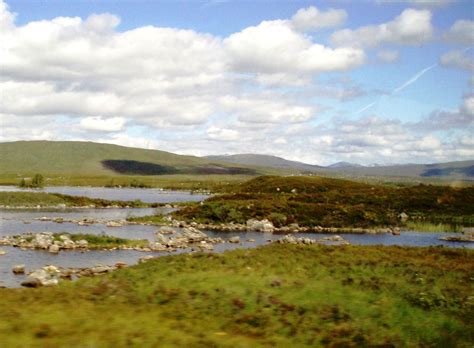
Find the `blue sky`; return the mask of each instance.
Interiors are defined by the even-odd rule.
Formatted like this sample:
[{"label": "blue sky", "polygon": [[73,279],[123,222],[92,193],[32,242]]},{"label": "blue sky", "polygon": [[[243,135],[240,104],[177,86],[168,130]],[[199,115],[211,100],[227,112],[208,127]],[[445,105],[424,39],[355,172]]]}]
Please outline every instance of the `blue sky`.
[{"label": "blue sky", "polygon": [[50,1],[0,1],[0,68],[0,141],[38,139],[99,141],[197,155],[244,153],[263,153],[323,165],[343,160],[361,163],[422,163],[474,159],[473,121],[474,117],[473,73],[474,69],[474,6],[472,2],[448,0],[363,1]]}]

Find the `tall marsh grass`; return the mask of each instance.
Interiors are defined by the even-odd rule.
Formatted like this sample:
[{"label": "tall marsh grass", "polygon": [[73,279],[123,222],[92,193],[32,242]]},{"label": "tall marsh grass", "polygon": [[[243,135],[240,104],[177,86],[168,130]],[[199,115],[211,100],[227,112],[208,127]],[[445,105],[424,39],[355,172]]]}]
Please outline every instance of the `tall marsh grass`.
[{"label": "tall marsh grass", "polygon": [[443,223],[435,223],[419,221],[408,221],[406,224],[406,228],[410,230],[422,232],[462,232],[462,225],[455,225]]}]

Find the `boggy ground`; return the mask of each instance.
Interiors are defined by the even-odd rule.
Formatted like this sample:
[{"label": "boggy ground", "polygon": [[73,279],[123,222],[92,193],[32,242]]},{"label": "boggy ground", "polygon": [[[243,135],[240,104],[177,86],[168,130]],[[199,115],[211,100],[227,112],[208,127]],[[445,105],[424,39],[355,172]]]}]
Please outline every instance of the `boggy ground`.
[{"label": "boggy ground", "polygon": [[376,227],[401,225],[400,213],[406,213],[411,221],[446,222],[444,223],[470,224],[474,223],[474,186],[458,188],[447,186],[420,185],[414,186],[393,186],[369,184],[345,180],[319,177],[288,177],[262,176],[229,188],[227,194],[217,195],[208,199],[202,204],[192,204],[174,213],[174,217],[179,220],[192,221],[204,223],[244,223],[249,219],[268,219],[276,226],[283,226],[296,223],[301,226],[344,227]]},{"label": "boggy ground", "polygon": [[310,246],[273,244],[250,250],[237,250],[220,254],[175,255],[161,258],[107,275],[62,284],[56,288],[26,289],[0,289],[0,340],[2,347],[56,347],[61,346],[116,347],[132,346],[143,347],[256,347],[263,346],[296,347],[303,346],[356,347],[382,345],[386,347],[427,346],[452,347],[471,347],[474,341],[473,322],[474,251],[439,248],[363,247]]}]

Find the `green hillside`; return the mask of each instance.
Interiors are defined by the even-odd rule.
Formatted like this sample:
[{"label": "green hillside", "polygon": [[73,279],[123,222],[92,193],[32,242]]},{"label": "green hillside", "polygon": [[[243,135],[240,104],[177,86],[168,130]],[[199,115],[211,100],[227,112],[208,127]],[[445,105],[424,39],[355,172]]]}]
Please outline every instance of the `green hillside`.
[{"label": "green hillside", "polygon": [[89,142],[49,141],[20,141],[18,142],[0,143],[0,175],[6,175],[10,174],[17,175],[30,175],[36,173],[94,176],[127,175],[192,174],[236,174],[253,175],[258,174],[256,170],[248,166],[229,164],[191,156],[184,156],[162,151],[141,149],[108,144],[102,144]]}]

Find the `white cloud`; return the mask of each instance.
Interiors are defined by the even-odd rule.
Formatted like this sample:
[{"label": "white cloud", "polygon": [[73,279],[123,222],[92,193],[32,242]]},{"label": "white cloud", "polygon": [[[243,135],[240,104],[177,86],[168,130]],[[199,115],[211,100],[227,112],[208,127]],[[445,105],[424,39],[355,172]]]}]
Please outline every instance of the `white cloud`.
[{"label": "white cloud", "polygon": [[428,10],[406,9],[392,21],[378,25],[366,26],[354,30],[348,29],[339,30],[332,34],[331,39],[332,43],[338,46],[367,47],[375,47],[382,44],[420,45],[432,39],[433,29],[431,22],[432,13]]},{"label": "white cloud", "polygon": [[80,125],[83,129],[88,130],[106,132],[116,132],[124,130],[125,122],[126,124],[126,119],[119,117],[108,118],[96,117],[86,117],[80,120]]},{"label": "white cloud", "polygon": [[313,6],[309,6],[311,7],[301,9],[297,11],[295,15],[291,19],[291,25],[298,31],[305,32],[309,32],[325,28],[333,27],[338,26],[344,23],[347,18],[347,14],[345,10],[335,9],[330,9],[326,11],[321,11]]},{"label": "white cloud", "polygon": [[443,54],[440,59],[440,64],[447,67],[451,67],[470,71],[474,71],[474,56],[465,50],[456,50]]},{"label": "white cloud", "polygon": [[235,130],[231,129],[215,127],[211,127],[207,129],[207,134],[210,139],[224,141],[234,141],[239,139],[239,132]]},{"label": "white cloud", "polygon": [[[14,17],[0,0],[0,17],[5,24],[0,33],[0,55],[2,62],[0,112],[28,116],[48,115],[52,117],[93,117],[105,120],[116,118],[127,119],[148,127],[159,128],[177,126],[204,125],[211,116],[230,112],[244,122],[300,122],[312,118],[312,109],[297,100],[274,100],[268,95],[258,94],[249,99],[245,93],[246,84],[252,83],[263,89],[271,87],[300,86],[310,84],[314,74],[327,71],[345,71],[364,64],[365,55],[361,49],[347,48],[333,49],[317,43],[292,27],[289,20],[262,22],[259,26],[247,28],[226,38],[221,38],[189,30],[145,26],[121,32],[117,30],[121,19],[111,14],[93,14],[84,20],[78,17],[60,17],[49,20],[34,21],[18,27],[14,23]],[[325,20],[321,25],[328,26],[337,10],[317,13]],[[220,103],[229,97],[245,101],[240,105],[236,101],[230,109],[227,103]],[[314,13],[309,7],[307,14]],[[300,18],[304,11],[295,17]]]},{"label": "white cloud", "polygon": [[457,20],[452,26],[449,30],[444,36],[445,40],[455,43],[466,45],[474,45],[474,21],[470,20]]},{"label": "white cloud", "polygon": [[223,108],[229,113],[237,116],[239,121],[247,123],[296,123],[309,121],[314,115],[315,111],[313,107],[304,105],[296,105],[285,99],[281,94],[279,99],[276,94],[262,94],[264,95],[249,96],[237,98],[234,96],[229,95],[219,100]]},{"label": "white cloud", "polygon": [[[366,62],[364,32],[375,33],[374,44],[416,44],[424,42],[431,36],[431,12],[418,10],[407,10],[391,22],[350,31],[358,47],[349,42],[337,48],[327,46],[316,36],[305,34],[309,31],[340,25],[346,18],[345,12],[338,10],[321,11],[311,7],[299,11],[292,19],[267,21],[222,38],[190,30],[146,26],[128,30],[120,30],[120,18],[110,14],[94,14],[85,19],[64,17],[15,25],[14,16],[0,0],[0,55],[1,63],[0,86],[0,142],[23,139],[88,140],[193,154],[252,152],[267,152],[288,158],[324,164],[340,160],[352,160],[364,162],[383,161],[464,159],[473,154],[466,123],[472,118],[473,103],[471,97],[466,97],[463,105],[450,113],[439,113],[430,120],[457,133],[455,137],[433,135],[427,130],[420,132],[399,121],[376,118],[333,121],[326,112],[333,109],[318,105],[318,98],[333,98],[333,104],[373,93],[337,73],[327,78],[318,76],[326,72],[342,72],[357,68]],[[394,60],[395,52],[382,48],[381,59]],[[339,83],[331,82],[331,78],[340,78]],[[319,122],[319,114],[326,117]]]},{"label": "white cloud", "polygon": [[[474,116],[474,95],[470,95],[465,97],[463,103],[461,110],[462,110],[471,116]],[[471,120],[471,124],[472,122],[473,124],[474,120]]]},{"label": "white cloud", "polygon": [[224,43],[232,60],[232,65],[237,71],[246,72],[254,72],[271,74],[292,73],[298,74],[305,73],[314,73],[332,71],[343,71],[352,69],[364,63],[365,55],[361,49],[344,47],[333,49],[313,42],[306,36],[294,30],[287,21],[277,20],[273,21],[264,21],[257,26],[249,27],[226,38]]},{"label": "white cloud", "polygon": [[393,50],[382,50],[377,53],[377,57],[383,62],[388,63],[393,63],[398,61],[400,56],[400,55],[399,51]]}]

